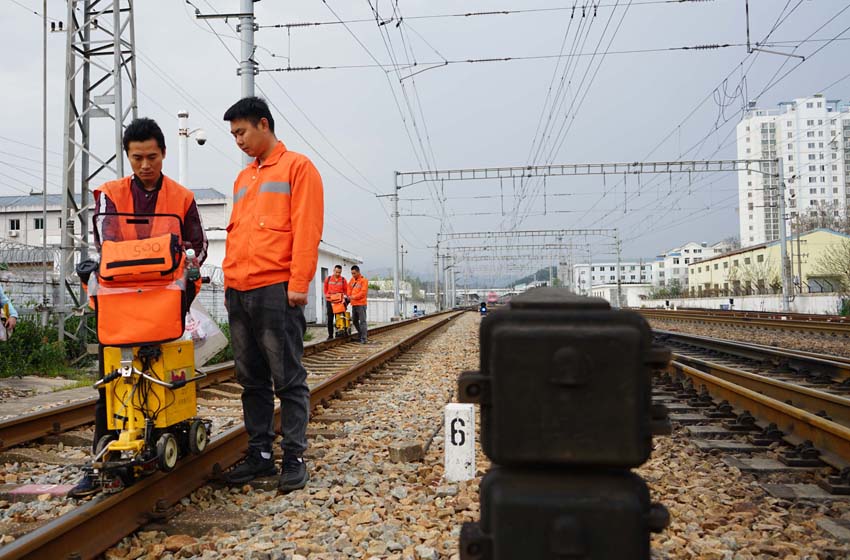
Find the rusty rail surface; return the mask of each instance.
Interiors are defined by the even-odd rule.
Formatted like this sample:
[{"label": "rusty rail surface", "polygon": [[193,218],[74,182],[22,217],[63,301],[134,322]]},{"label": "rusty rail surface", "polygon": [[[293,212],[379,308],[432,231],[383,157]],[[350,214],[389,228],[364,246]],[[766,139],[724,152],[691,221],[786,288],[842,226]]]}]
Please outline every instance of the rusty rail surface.
[{"label": "rusty rail surface", "polygon": [[814,333],[839,337],[850,337],[850,323],[844,321],[830,320],[830,316],[820,320],[801,318],[796,318],[791,314],[776,314],[774,318],[743,316],[696,310],[675,310],[637,309],[643,316],[649,319],[653,318],[688,323],[721,324],[757,329],[768,329]]},{"label": "rusty rail surface", "polygon": [[[169,509],[182,498],[209,481],[215,468],[227,469],[241,459],[247,446],[248,437],[243,424],[212,439],[206,450],[199,455],[186,456],[171,473],[157,472],[119,493],[85,503],[71,512],[53,520],[0,549],[0,560],[27,558],[42,559],[83,559],[96,557],[122,538],[149,522],[166,516]],[[317,406],[356,381],[360,377],[390,360],[429,334],[464,312],[446,312],[443,317],[385,350],[354,365],[311,388],[311,407]],[[280,406],[275,409],[275,425],[280,426]],[[436,316],[431,315],[415,321],[428,322]],[[412,320],[398,324],[411,324]]]},{"label": "rusty rail surface", "polygon": [[[0,422],[0,452],[44,437],[58,434],[93,423],[94,419],[94,409],[98,398],[94,397],[28,414]],[[199,369],[208,376],[198,382],[199,388],[204,388],[224,382],[235,376],[233,361],[229,361]],[[305,357],[321,352],[353,340],[356,334],[350,336],[328,340],[305,346],[304,351]],[[370,334],[378,334],[447,313],[444,312],[384,325],[370,329]]]},{"label": "rusty rail surface", "polygon": [[791,371],[810,377],[828,378],[836,382],[850,382],[850,358],[804,351],[711,337],[654,329],[653,332],[661,344],[669,342],[677,343],[747,359],[768,365],[785,367]]},{"label": "rusty rail surface", "polygon": [[820,458],[826,463],[838,469],[850,466],[850,428],[767,395],[716,375],[708,373],[674,360],[668,366],[667,371],[676,377],[688,377],[696,390],[705,389],[712,398],[718,401],[726,400],[739,411],[747,410],[756,419],[762,428],[773,422],[783,434],[783,439],[794,446],[808,440],[821,452]]}]

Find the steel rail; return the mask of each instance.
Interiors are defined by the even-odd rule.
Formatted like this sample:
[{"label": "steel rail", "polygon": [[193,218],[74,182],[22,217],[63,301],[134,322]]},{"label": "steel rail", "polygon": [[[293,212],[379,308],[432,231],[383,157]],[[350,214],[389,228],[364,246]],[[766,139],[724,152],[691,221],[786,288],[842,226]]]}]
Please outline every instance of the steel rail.
[{"label": "steel rail", "polygon": [[674,360],[727,381],[806,411],[817,414],[823,412],[832,420],[850,428],[850,399],[822,391],[771,378],[766,376],[719,364],[706,360],[674,353]]},{"label": "steel rail", "polygon": [[[86,503],[66,514],[51,521],[0,549],[0,560],[27,559],[84,559],[96,557],[122,538],[150,521],[167,517],[170,508],[191,492],[209,482],[215,469],[227,469],[243,457],[248,440],[244,425],[239,425],[212,439],[203,454],[184,457],[170,473],[158,472],[140,481],[119,493]],[[334,382],[324,381],[311,388],[310,407],[315,407],[354,382],[357,378],[387,362],[399,353],[385,350],[333,376]],[[398,342],[395,346],[408,348],[425,336],[445,325],[464,311],[457,311]],[[280,406],[275,407],[275,425],[280,426]],[[417,321],[425,321],[436,316],[432,315]]]},{"label": "steel rail", "polygon": [[[94,396],[83,400],[20,416],[0,422],[0,452],[44,437],[54,435],[93,423],[97,398]],[[227,381],[235,376],[233,361],[230,361],[199,369],[208,376],[199,382],[199,388],[206,388]],[[356,334],[344,337],[332,339],[305,346],[304,358],[353,340]],[[442,312],[423,317],[388,324],[370,329],[370,334],[378,334],[446,313]]]},{"label": "steel rail", "polygon": [[689,345],[774,365],[783,365],[789,369],[801,374],[824,375],[833,379],[837,382],[844,382],[850,379],[850,358],[791,349],[786,349],[764,345],[661,330],[653,330],[654,334],[659,335],[663,341],[680,341]]},{"label": "steel rail", "polygon": [[647,308],[639,310],[649,312],[675,314],[690,314],[720,317],[769,319],[780,320],[810,321],[821,322],[850,324],[850,317],[846,316],[822,314],[770,312],[766,311],[725,310],[715,309],[683,308],[675,310],[671,310]]},{"label": "steel rail", "polygon": [[719,317],[685,312],[681,314],[677,312],[671,313],[649,310],[638,310],[647,318],[657,318],[674,321],[687,322],[696,322],[732,325],[750,328],[772,329],[786,331],[817,332],[823,334],[830,334],[834,336],[846,337],[850,336],[850,324],[844,323],[767,319],[755,319],[728,317]]},{"label": "steel rail", "polygon": [[808,440],[821,452],[820,458],[826,463],[838,469],[850,466],[850,428],[844,426],[755,391],[673,360],[666,370],[676,376],[683,376],[689,378],[696,389],[705,389],[711,397],[719,401],[728,401],[735,409],[748,411],[763,428],[773,422],[783,434],[783,439],[794,446]]}]

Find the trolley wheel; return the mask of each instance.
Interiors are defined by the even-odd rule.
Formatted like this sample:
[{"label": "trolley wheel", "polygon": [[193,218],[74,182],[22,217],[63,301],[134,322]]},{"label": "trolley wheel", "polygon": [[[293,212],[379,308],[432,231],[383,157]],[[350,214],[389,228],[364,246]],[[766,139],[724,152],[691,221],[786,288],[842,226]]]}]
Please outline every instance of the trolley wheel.
[{"label": "trolley wheel", "polygon": [[194,454],[199,454],[203,452],[207,445],[209,440],[206,425],[200,420],[194,420],[190,426],[188,437],[188,442],[189,450]]},{"label": "trolley wheel", "polygon": [[177,440],[172,433],[165,433],[161,435],[156,444],[158,465],[161,470],[167,472],[172,470],[176,465],[179,455],[179,449]]},{"label": "trolley wheel", "polygon": [[[113,441],[117,440],[116,436],[112,434],[105,434],[99,439],[95,447],[95,455],[99,454]],[[106,452],[101,458],[101,462],[108,462],[120,460],[120,452],[114,451]]]}]

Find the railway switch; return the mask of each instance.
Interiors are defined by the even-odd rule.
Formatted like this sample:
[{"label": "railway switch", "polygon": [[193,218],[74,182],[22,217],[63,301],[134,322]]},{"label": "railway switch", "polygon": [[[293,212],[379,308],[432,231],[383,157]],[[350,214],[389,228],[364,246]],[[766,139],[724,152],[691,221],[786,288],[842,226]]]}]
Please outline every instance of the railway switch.
[{"label": "railway switch", "polygon": [[645,482],[629,470],[646,462],[652,450],[652,435],[671,433],[666,407],[652,404],[651,381],[652,371],[666,368],[670,352],[653,344],[651,331],[645,320],[635,312],[611,309],[606,300],[576,296],[563,289],[541,288],[513,298],[507,306],[482,319],[480,334],[480,371],[462,373],[458,381],[459,401],[480,404],[482,448],[494,465],[481,482],[481,522],[465,524],[460,534],[461,559],[539,558],[544,559],[649,559],[649,532],[663,530],[670,518],[665,507],[651,503]]}]

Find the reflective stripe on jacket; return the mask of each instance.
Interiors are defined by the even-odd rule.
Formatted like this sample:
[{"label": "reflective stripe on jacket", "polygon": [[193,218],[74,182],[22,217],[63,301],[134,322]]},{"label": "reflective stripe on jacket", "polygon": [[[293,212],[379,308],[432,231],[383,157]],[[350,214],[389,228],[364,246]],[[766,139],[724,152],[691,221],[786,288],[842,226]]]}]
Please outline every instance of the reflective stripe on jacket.
[{"label": "reflective stripe on jacket", "polygon": [[306,156],[287,150],[282,142],[278,142],[272,153],[261,165],[255,160],[239,174],[234,184],[233,195],[233,209],[227,231],[225,260],[222,265],[226,286],[243,291],[288,281],[290,291],[305,293],[315,273],[323,225],[323,188],[321,178],[315,167]]},{"label": "reflective stripe on jacket", "polygon": [[336,280],[333,275],[325,278],[323,290],[325,298],[329,300],[329,295],[337,293],[348,294],[348,284],[344,277],[340,276],[339,280]]},{"label": "reflective stripe on jacket", "polygon": [[368,287],[368,279],[364,276],[361,275],[359,278],[351,280],[349,284],[349,293],[350,301],[352,306],[363,306],[367,305]]}]

